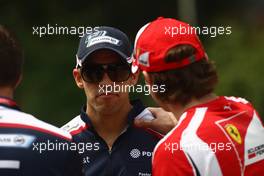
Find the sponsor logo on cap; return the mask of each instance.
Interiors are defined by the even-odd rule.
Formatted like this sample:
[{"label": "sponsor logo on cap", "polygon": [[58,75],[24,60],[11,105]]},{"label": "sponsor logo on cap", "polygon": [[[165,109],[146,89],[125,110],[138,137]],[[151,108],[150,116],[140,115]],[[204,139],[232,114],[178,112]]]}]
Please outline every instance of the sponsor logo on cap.
[{"label": "sponsor logo on cap", "polygon": [[117,39],[106,35],[107,33],[107,31],[97,31],[86,37],[85,41],[86,47],[89,47],[96,44],[103,43],[110,43],[114,45],[118,45],[117,46],[121,45],[121,44],[120,40]]},{"label": "sponsor logo on cap", "polygon": [[141,54],[138,59],[138,63],[144,66],[150,67],[148,66],[150,66],[149,63],[149,52],[144,52],[146,53]]}]

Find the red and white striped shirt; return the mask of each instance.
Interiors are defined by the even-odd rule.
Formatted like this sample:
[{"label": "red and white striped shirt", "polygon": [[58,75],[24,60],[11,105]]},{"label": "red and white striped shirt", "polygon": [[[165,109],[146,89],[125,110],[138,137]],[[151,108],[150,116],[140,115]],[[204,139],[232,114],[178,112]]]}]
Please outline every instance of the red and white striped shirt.
[{"label": "red and white striped shirt", "polygon": [[153,163],[153,176],[178,176],[185,175],[219,176],[223,175],[228,176],[240,176],[264,175],[264,127],[257,113],[251,105],[245,99],[232,97],[224,97],[222,96],[211,102],[193,107],[187,110],[180,118],[177,126],[160,141],[154,150]]}]

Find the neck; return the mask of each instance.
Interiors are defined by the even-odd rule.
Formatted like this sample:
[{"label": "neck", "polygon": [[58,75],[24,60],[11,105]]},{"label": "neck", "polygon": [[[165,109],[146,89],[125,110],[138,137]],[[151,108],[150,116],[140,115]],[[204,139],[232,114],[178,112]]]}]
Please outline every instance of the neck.
[{"label": "neck", "polygon": [[13,99],[13,89],[8,87],[1,87],[0,90],[0,96],[5,97],[12,99]]},{"label": "neck", "polygon": [[93,126],[98,134],[105,140],[109,147],[110,148],[111,148],[114,142],[121,133],[127,126],[127,116],[132,107],[128,99],[128,101],[121,106],[120,107],[117,111],[105,112],[99,112],[95,110],[92,106],[87,103],[87,108],[86,112],[90,118],[92,122]]},{"label": "neck", "polygon": [[198,105],[207,103],[216,99],[217,98],[218,98],[215,94],[211,93],[211,94],[206,95],[203,97],[199,99],[192,99],[189,103],[184,106],[178,105],[173,105],[171,104],[167,105],[168,109],[172,112],[177,119],[178,121],[180,117],[187,109],[189,109],[190,108]]}]

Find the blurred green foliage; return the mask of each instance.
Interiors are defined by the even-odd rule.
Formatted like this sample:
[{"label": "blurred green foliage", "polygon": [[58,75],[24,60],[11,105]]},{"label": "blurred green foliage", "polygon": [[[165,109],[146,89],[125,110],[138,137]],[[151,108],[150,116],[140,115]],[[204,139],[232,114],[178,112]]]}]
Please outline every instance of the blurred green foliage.
[{"label": "blurred green foliage", "polygon": [[[160,16],[177,18],[177,1],[165,0],[163,2],[145,1],[134,1],[129,3],[124,1],[75,1],[69,0],[63,1],[14,1],[0,0],[0,22],[12,29],[16,32],[23,46],[25,53],[24,79],[15,96],[24,111],[28,112],[43,120],[51,123],[60,126],[79,114],[81,107],[86,101],[83,91],[77,88],[72,77],[72,70],[75,65],[75,55],[77,51],[79,40],[78,36],[63,35],[38,37],[32,34],[33,31],[32,26],[46,26],[46,24],[68,26],[92,26],[107,25],[119,28],[128,34],[132,42],[138,29],[148,22]],[[264,72],[263,66],[264,62],[263,56],[264,56],[263,44],[264,38],[263,12],[258,10],[262,2],[257,0],[253,1],[232,1],[232,3],[226,0],[217,2],[217,5],[211,6],[212,2],[208,0],[200,1],[197,7],[198,25],[207,26],[232,26],[232,34],[227,36],[225,35],[213,38],[208,36],[201,36],[210,59],[215,61],[219,73],[220,81],[216,91],[220,95],[231,95],[243,97],[251,101],[263,118],[264,116],[264,84],[262,76]],[[142,94],[133,94],[132,98],[139,97],[148,105],[154,106],[155,104],[150,97]],[[229,3],[228,9],[225,3]],[[141,83],[145,82],[141,79]]]}]

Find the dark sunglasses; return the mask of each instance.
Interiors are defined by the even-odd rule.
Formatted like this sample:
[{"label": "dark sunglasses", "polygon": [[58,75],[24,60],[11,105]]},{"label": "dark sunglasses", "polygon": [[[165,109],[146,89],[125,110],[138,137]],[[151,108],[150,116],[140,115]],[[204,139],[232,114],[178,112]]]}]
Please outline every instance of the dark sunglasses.
[{"label": "dark sunglasses", "polygon": [[87,82],[94,83],[98,83],[103,80],[104,73],[108,73],[107,74],[111,81],[116,82],[122,82],[128,80],[129,77],[131,73],[131,70],[129,64],[122,62],[118,63],[106,64],[99,64],[91,63],[83,64],[83,66],[81,68],[81,75],[83,79]]}]

